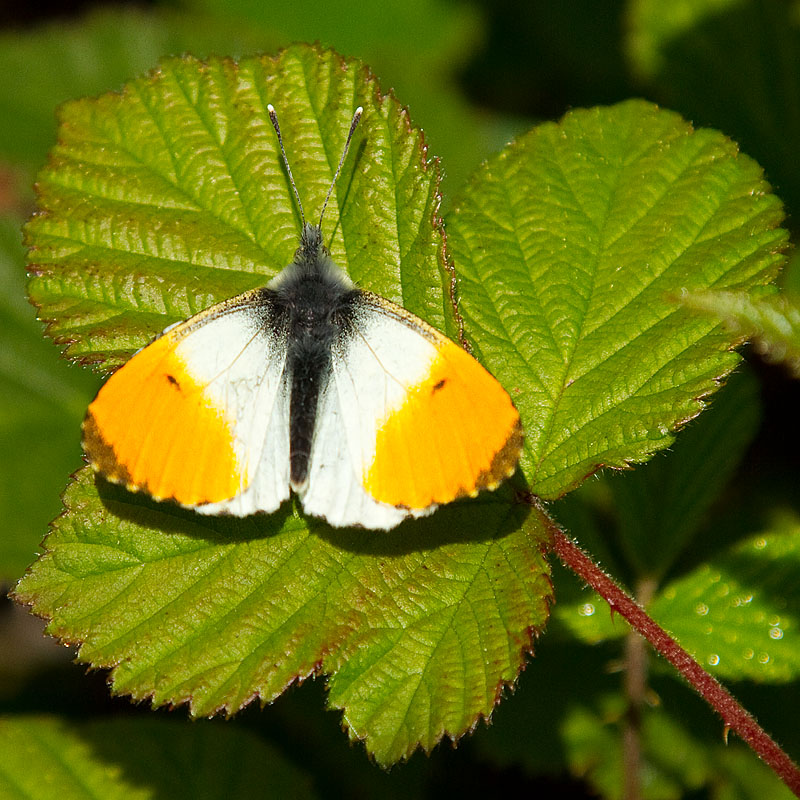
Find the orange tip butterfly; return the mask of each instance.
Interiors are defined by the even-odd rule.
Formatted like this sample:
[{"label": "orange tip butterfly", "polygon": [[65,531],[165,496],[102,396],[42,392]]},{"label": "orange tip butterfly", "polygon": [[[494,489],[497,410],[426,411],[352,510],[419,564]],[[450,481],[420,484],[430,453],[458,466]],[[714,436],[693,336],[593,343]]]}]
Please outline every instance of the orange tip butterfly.
[{"label": "orange tip butterfly", "polygon": [[363,109],[357,109],[317,226],[307,223],[286,155],[274,107],[267,107],[304,224],[293,262],[268,284],[215,305],[161,333],[109,378],[89,407],[83,426],[83,447],[93,468],[106,479],[159,500],[172,500],[199,513],[242,516],[275,510],[295,492],[305,512],[334,526],[389,530],[407,518],[427,516],[442,504],[495,487],[515,471],[523,440],[519,415],[506,391],[470,354],[413,314],[377,295],[357,288],[331,258],[322,240],[322,218]]}]

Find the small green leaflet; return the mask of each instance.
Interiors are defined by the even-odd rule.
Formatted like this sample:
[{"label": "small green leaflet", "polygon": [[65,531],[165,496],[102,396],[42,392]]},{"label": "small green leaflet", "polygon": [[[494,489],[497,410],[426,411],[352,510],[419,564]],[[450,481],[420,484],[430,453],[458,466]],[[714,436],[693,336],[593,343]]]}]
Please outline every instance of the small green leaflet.
[{"label": "small green leaflet", "polygon": [[754,299],[744,292],[707,291],[689,294],[680,299],[687,307],[724,321],[733,334],[746,335],[754,340],[757,351],[770,361],[785,363],[796,377],[800,377],[800,307],[796,296],[780,294]]}]

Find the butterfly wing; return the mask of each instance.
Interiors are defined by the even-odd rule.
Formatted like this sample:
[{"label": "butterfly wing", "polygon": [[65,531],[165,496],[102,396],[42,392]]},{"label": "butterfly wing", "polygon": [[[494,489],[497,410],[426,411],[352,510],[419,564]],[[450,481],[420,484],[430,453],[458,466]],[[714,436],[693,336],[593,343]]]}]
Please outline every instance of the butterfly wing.
[{"label": "butterfly wing", "polygon": [[361,292],[350,329],[333,346],[330,379],[320,397],[306,487],[300,492],[305,511],[338,526],[360,525],[368,528],[389,529],[406,518],[428,515],[439,505],[495,487],[515,470],[523,442],[519,415],[505,390],[470,354],[406,310],[368,292]]},{"label": "butterfly wing", "polygon": [[[427,515],[441,504],[494,487],[514,471],[521,450],[522,434],[518,413],[501,385],[469,354],[409,312],[373,294],[361,291],[347,329],[332,344],[330,376],[319,398],[307,480],[299,492],[305,511],[334,525],[389,529],[407,518]],[[167,330],[109,378],[90,407],[84,425],[84,447],[95,469],[110,480],[160,499],[171,499],[205,514],[230,513],[238,516],[276,510],[289,495],[289,381],[286,370],[289,334],[272,313],[269,288],[235,297]]]},{"label": "butterfly wing", "polygon": [[286,334],[272,323],[269,289],[260,289],[237,296],[168,329],[109,378],[89,408],[83,428],[83,446],[96,470],[109,480],[160,499],[170,499],[203,513],[229,513],[242,516],[258,510],[272,512],[289,496],[289,452],[288,389],[284,376],[287,349]]}]

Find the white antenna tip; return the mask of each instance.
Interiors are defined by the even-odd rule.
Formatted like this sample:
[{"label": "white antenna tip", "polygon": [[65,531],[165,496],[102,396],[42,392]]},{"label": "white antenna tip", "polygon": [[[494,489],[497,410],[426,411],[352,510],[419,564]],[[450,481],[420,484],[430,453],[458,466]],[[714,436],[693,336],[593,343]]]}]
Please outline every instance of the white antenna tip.
[{"label": "white antenna tip", "polygon": [[269,113],[274,113],[275,110],[273,105],[270,103],[267,104],[267,109]]},{"label": "white antenna tip", "polygon": [[363,112],[363,108],[362,106],[358,106],[355,111],[355,114],[360,116]]}]

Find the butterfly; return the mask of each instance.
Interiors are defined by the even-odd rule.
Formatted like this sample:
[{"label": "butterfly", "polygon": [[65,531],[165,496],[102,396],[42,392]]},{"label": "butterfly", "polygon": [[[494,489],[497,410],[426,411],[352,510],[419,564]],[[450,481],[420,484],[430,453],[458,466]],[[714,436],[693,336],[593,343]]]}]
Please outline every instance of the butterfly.
[{"label": "butterfly", "polygon": [[90,405],[82,428],[84,450],[94,470],[107,480],[160,500],[172,500],[201,514],[245,515],[273,512],[295,492],[305,512],[334,526],[389,530],[406,519],[430,515],[439,505],[495,487],[515,471],[524,438],[518,412],[500,383],[464,349],[403,308],[371,292],[359,289],[333,261],[321,237],[323,216],[363,110],[356,111],[317,225],[307,223],[289,164],[275,110],[267,106],[302,219],[300,242],[292,262],[264,287],[239,294],[165,330],[110,377]]}]

